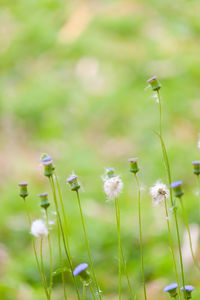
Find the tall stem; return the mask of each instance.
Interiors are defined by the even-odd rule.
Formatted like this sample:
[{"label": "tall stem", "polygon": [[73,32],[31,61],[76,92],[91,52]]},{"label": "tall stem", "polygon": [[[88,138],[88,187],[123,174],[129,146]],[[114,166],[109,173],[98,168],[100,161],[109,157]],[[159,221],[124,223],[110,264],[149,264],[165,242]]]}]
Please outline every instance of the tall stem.
[{"label": "tall stem", "polygon": [[[155,131],[158,136],[160,137],[161,145],[163,155],[163,159],[165,164],[168,178],[169,186],[171,185],[171,174],[169,162],[167,153],[164,141],[162,137],[162,108],[160,95],[159,90],[157,90],[157,94],[159,103],[160,119],[160,133],[158,133]],[[175,224],[176,228],[178,244],[179,254],[181,269],[182,281],[184,294],[184,298],[187,299],[187,297],[185,289],[185,282],[184,273],[182,256],[181,245],[179,229],[177,217],[176,209],[175,207],[174,212]],[[170,188],[170,198],[172,207],[174,206],[172,192],[171,186]]]},{"label": "tall stem", "polygon": [[96,299],[94,293],[93,289],[90,283],[89,286],[92,296],[93,300],[95,300]]},{"label": "tall stem", "polygon": [[[40,277],[42,281],[44,289],[47,299],[49,299],[48,291],[47,286],[46,284],[41,270],[39,261],[37,253],[36,248],[35,242],[33,236],[32,238],[32,242],[34,254],[38,270],[39,271]],[[28,221],[30,227],[31,229],[31,220],[29,212],[27,206],[25,199],[24,198],[25,209]]]},{"label": "tall stem", "polygon": [[84,234],[85,242],[88,254],[89,262],[90,260],[90,265],[94,280],[95,286],[96,287],[99,298],[100,299],[102,299],[96,277],[94,270],[93,263],[91,257],[89,245],[88,241],[87,236],[85,225],[82,209],[80,200],[79,193],[80,192],[76,191],[78,203],[80,212],[82,225]]},{"label": "tall stem", "polygon": [[[62,254],[61,245],[60,232],[60,228],[58,219],[57,220],[58,239],[58,244],[59,252],[60,266],[64,265],[63,264]],[[63,290],[64,294],[64,299],[67,300],[67,296],[65,282],[64,272],[62,271],[61,275],[62,277]]]},{"label": "tall stem", "polygon": [[138,189],[138,207],[139,223],[139,232],[140,246],[141,262],[142,269],[143,283],[144,294],[145,300],[147,300],[146,287],[145,281],[144,264],[143,246],[142,237],[142,228],[141,211],[141,201],[140,184],[136,173],[134,173]]},{"label": "tall stem", "polygon": [[180,201],[183,214],[184,218],[184,219],[188,233],[190,248],[193,260],[193,261],[195,265],[198,269],[199,271],[200,269],[200,267],[198,262],[195,256],[193,249],[191,235],[189,225],[188,219],[184,206],[183,202],[181,197],[180,196]]},{"label": "tall stem", "polygon": [[83,300],[85,300],[85,293],[86,287],[84,283],[83,284]]},{"label": "tall stem", "polygon": [[[49,232],[48,237],[49,250],[50,262],[50,279],[49,294],[49,295],[51,299],[51,294],[53,283],[53,265],[52,252],[51,239],[50,234]],[[47,209],[45,209],[46,218],[47,228],[49,224],[48,215]]]},{"label": "tall stem", "polygon": [[[129,289],[130,295],[131,295],[131,299],[134,299],[134,297],[131,285],[128,274],[126,262],[123,251],[122,244],[120,241],[121,253],[121,255],[124,267],[125,274],[126,276]],[[120,226],[120,211],[118,199],[116,199],[115,202],[115,204],[116,202],[115,207],[117,206],[117,221],[119,218],[119,228]]]},{"label": "tall stem", "polygon": [[[42,275],[44,279],[45,285],[47,286],[46,278],[45,273],[43,258],[43,246],[42,248],[43,244],[43,240],[41,237],[40,244],[40,253],[41,265],[41,269]],[[51,300],[50,299],[50,295],[48,294],[48,290],[46,287],[48,296],[47,299]]]},{"label": "tall stem", "polygon": [[121,256],[122,258],[121,251],[122,247],[121,245],[120,228],[120,217],[118,209],[118,202],[116,197],[115,200],[115,207],[116,219],[117,227],[118,235],[118,239],[119,255],[119,300],[121,299]]},{"label": "tall stem", "polygon": [[58,206],[56,193],[54,181],[52,176],[48,178],[50,182],[53,195],[53,197],[56,209],[57,216],[61,231],[61,233],[63,241],[64,248],[68,263],[69,263],[70,268],[73,280],[77,295],[78,299],[80,300],[80,297],[76,280],[73,274],[73,269],[71,260],[67,249],[65,237],[64,232],[62,225],[62,222],[59,211]]},{"label": "tall stem", "polygon": [[64,221],[65,237],[67,249],[69,254],[71,260],[70,248],[69,245],[68,231],[68,227],[67,220],[64,207],[62,194],[61,191],[57,175],[56,176],[56,172],[55,175],[56,183],[57,187],[59,196],[61,205],[62,213]]},{"label": "tall stem", "polygon": [[168,230],[169,242],[172,256],[174,267],[176,278],[177,283],[178,287],[178,294],[180,299],[182,299],[182,297],[181,293],[179,280],[177,268],[175,256],[173,246],[171,231],[170,227],[169,218],[168,210],[167,206],[167,202],[166,197],[164,197],[165,211],[167,224]]}]

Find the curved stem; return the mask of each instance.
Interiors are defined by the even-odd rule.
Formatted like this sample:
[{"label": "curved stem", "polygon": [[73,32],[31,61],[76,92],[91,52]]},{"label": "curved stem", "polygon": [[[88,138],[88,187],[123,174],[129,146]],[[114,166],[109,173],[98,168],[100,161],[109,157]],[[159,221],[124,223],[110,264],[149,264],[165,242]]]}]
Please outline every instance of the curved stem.
[{"label": "curved stem", "polygon": [[78,203],[80,212],[82,225],[84,234],[85,242],[88,254],[89,262],[90,260],[90,265],[94,280],[95,286],[96,287],[99,298],[100,299],[102,299],[99,288],[96,277],[94,270],[93,263],[91,257],[89,245],[88,241],[87,236],[85,225],[82,209],[80,200],[79,193],[80,192],[76,191]]},{"label": "curved stem", "polygon": [[118,239],[119,255],[119,300],[121,299],[121,258],[122,256],[121,251],[122,247],[121,245],[120,228],[120,217],[118,209],[118,202],[116,197],[115,200],[115,207],[116,219],[117,227],[118,235]]},{"label": "curved stem", "polygon": [[[162,111],[161,100],[159,90],[157,90],[157,94],[159,103],[160,111],[160,133],[156,132],[155,130],[155,132],[159,137],[161,142],[161,146],[162,150],[163,158],[166,168],[168,178],[169,186],[171,185],[171,174],[169,162],[167,153],[164,141],[162,137]],[[177,235],[178,244],[179,254],[181,269],[182,281],[184,294],[184,298],[187,299],[187,297],[185,289],[185,284],[184,273],[182,255],[181,246],[179,229],[177,217],[176,209],[174,209],[174,213],[175,223]],[[174,206],[172,192],[171,186],[170,188],[170,198],[172,207]]]},{"label": "curved stem", "polygon": [[[51,239],[50,234],[49,232],[48,237],[49,250],[50,262],[50,281],[49,292],[49,296],[51,299],[51,294],[53,283],[53,265],[52,252]],[[46,218],[47,228],[49,224],[48,217],[48,213],[46,208],[45,210]]]},{"label": "curved stem", "polygon": [[172,237],[170,228],[169,217],[167,205],[166,197],[164,197],[165,211],[167,224],[168,230],[169,242],[172,256],[174,267],[176,278],[177,283],[178,287],[178,294],[180,299],[182,299],[181,293],[179,280],[177,268],[175,256],[173,246]]},{"label": "curved stem", "polygon": [[[40,276],[41,279],[43,284],[44,289],[47,299],[49,299],[48,291],[47,286],[45,283],[45,281],[41,270],[39,261],[37,253],[36,248],[35,242],[33,236],[32,238],[32,242],[34,254],[37,266]],[[26,214],[28,219],[29,226],[31,227],[31,220],[29,212],[27,206],[25,199],[24,201]]]},{"label": "curved stem", "polygon": [[[128,274],[126,262],[123,251],[122,244],[123,243],[120,243],[121,249],[121,255],[124,267],[125,274],[126,276],[129,289],[130,295],[131,295],[131,299],[134,299],[134,297],[131,285]],[[120,212],[119,203],[117,199],[116,199],[117,211],[119,222],[120,225]]]},{"label": "curved stem", "polygon": [[52,175],[49,179],[53,195],[53,197],[56,209],[57,216],[61,231],[61,233],[63,241],[64,248],[68,263],[69,263],[70,268],[73,280],[77,295],[78,299],[80,300],[80,294],[79,296],[78,286],[75,278],[73,274],[73,269],[71,260],[67,249],[65,237],[64,232],[62,225],[62,221],[60,215],[58,207],[57,198],[56,194],[54,181]]},{"label": "curved stem", "polygon": [[138,189],[138,207],[139,223],[139,232],[140,246],[141,262],[142,269],[143,283],[144,294],[145,300],[147,300],[146,287],[145,281],[144,264],[143,246],[142,237],[142,229],[141,212],[141,201],[140,188],[140,184],[136,173],[134,173]]},{"label": "curved stem", "polygon": [[180,201],[183,214],[184,218],[184,219],[188,233],[190,248],[193,260],[193,261],[195,265],[198,269],[200,272],[200,267],[198,262],[195,256],[193,249],[191,235],[189,225],[188,219],[184,206],[183,202],[181,197],[180,196]]}]

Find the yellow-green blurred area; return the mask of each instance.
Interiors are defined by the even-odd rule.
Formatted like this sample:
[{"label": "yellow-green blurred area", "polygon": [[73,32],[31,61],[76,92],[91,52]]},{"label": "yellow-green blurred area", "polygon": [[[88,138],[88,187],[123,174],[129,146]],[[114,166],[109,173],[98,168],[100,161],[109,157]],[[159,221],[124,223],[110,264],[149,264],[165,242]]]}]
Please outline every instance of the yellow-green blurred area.
[{"label": "yellow-green blurred area", "polygon": [[[142,186],[142,205],[143,239],[148,300],[169,299],[162,290],[168,284],[176,281],[169,247],[166,220],[163,206],[153,208],[149,190],[158,178],[167,183],[159,139],[152,130],[158,130],[159,110],[150,88],[146,89],[146,80],[154,75],[158,76],[162,84],[161,95],[163,103],[163,132],[168,150],[173,180],[183,180],[185,193],[184,200],[190,222],[198,240],[200,219],[200,199],[197,193],[197,181],[193,173],[191,161],[199,158],[197,144],[200,127],[200,2],[196,0],[169,1],[165,0],[127,1],[98,0],[94,1],[30,0],[2,0],[0,6],[0,187],[0,300],[41,300],[45,298],[32,249],[31,238],[23,201],[18,195],[18,182],[28,180],[30,196],[26,200],[33,219],[43,217],[39,204],[38,193],[49,191],[51,203],[52,199],[48,181],[44,176],[40,161],[41,154],[45,152],[53,156],[62,189],[69,228],[69,237],[74,266],[88,261],[76,196],[66,184],[65,179],[74,171],[82,182],[81,198],[96,275],[105,300],[118,299],[118,242],[113,201],[107,201],[102,188],[103,183],[101,177],[107,167],[114,167],[124,182],[123,192],[119,199],[121,211],[121,231],[123,247],[129,274],[138,299],[143,299],[139,244],[137,191],[133,174],[129,173],[128,157],[139,157],[139,176]],[[200,299],[200,274],[192,264],[187,244],[184,249],[184,262],[186,283],[196,286],[193,299]],[[54,282],[52,300],[64,300],[61,279],[58,275]],[[58,244],[55,225],[52,229],[54,268],[59,267]],[[66,273],[68,300],[74,300],[76,296],[70,274]],[[177,208],[183,245],[185,229],[181,209]],[[170,219],[179,270],[176,234],[172,214]],[[49,273],[48,243],[44,244],[45,271]],[[123,300],[129,299],[125,275],[122,284]],[[53,203],[49,209],[51,220],[55,221]],[[195,253],[200,260],[200,246]],[[81,292],[81,280],[77,281]],[[88,292],[86,299],[91,299]]]}]

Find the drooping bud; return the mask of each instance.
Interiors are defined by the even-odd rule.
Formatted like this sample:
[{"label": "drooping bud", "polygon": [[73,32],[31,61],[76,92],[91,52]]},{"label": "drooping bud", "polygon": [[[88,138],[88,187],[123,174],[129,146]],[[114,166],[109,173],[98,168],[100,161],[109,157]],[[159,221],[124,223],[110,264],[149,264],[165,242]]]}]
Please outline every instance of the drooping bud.
[{"label": "drooping bud", "polygon": [[171,298],[176,298],[177,294],[177,287],[178,287],[177,283],[173,283],[165,287],[163,291],[166,292],[168,292]]},{"label": "drooping bud", "polygon": [[180,198],[184,193],[182,187],[182,181],[177,181],[173,182],[170,186],[174,191],[175,195],[175,197]]},{"label": "drooping bud", "polygon": [[28,182],[21,182],[18,184],[19,188],[19,194],[25,201],[25,199],[28,195],[28,189],[27,191]]},{"label": "drooping bud", "polygon": [[75,276],[79,275],[80,276],[82,281],[83,281],[85,285],[89,285],[91,281],[91,280],[88,270],[87,272],[88,265],[87,263],[83,263],[79,265],[74,269],[73,274]]},{"label": "drooping bud", "polygon": [[40,206],[46,210],[50,205],[50,203],[48,199],[48,193],[43,193],[38,195],[41,201]]},{"label": "drooping bud", "polygon": [[138,162],[138,158],[131,158],[127,160],[130,162],[130,172],[135,173],[136,174],[139,170],[137,160]]},{"label": "drooping bud", "polygon": [[200,173],[200,161],[193,161],[192,164],[194,168],[193,172],[194,172],[195,175],[196,173],[197,177]]},{"label": "drooping bud", "polygon": [[66,178],[66,181],[69,185],[72,191],[78,191],[80,187],[80,185],[77,179],[79,177],[75,175],[70,176],[67,180]]},{"label": "drooping bud", "polygon": [[161,85],[158,79],[157,80],[157,76],[153,76],[153,77],[147,80],[147,81],[151,86],[153,91],[158,91],[161,87]]}]

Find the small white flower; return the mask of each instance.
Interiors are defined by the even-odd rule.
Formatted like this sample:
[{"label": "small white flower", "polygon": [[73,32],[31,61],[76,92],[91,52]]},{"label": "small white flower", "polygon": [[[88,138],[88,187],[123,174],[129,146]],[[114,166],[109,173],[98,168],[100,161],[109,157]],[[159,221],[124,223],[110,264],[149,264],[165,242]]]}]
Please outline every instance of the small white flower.
[{"label": "small white flower", "polygon": [[36,237],[38,238],[39,237],[44,237],[48,235],[48,229],[44,221],[40,219],[36,219],[38,220],[33,221],[31,227],[31,234]]},{"label": "small white flower", "polygon": [[163,201],[169,197],[169,191],[166,185],[160,181],[157,181],[154,186],[153,185],[150,189],[150,193],[152,197],[153,201],[153,205],[158,205],[163,202]]},{"label": "small white flower", "polygon": [[122,191],[123,187],[123,183],[119,176],[115,176],[110,178],[108,177],[106,177],[102,180],[104,180],[104,191],[106,195],[107,195],[109,199],[113,199],[117,198]]}]

